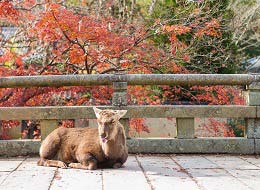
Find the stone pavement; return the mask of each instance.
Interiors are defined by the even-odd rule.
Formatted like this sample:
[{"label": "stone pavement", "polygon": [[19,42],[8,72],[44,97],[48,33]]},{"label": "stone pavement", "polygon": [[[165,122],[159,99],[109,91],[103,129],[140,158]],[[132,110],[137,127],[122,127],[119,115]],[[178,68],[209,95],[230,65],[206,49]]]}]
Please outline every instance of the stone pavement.
[{"label": "stone pavement", "polygon": [[126,163],[124,168],[118,169],[108,169],[91,171],[72,169],[60,169],[48,167],[41,167],[36,165],[37,158],[0,158],[0,190],[94,190],[175,190],[259,190],[260,188],[260,156],[218,155],[130,155]]}]

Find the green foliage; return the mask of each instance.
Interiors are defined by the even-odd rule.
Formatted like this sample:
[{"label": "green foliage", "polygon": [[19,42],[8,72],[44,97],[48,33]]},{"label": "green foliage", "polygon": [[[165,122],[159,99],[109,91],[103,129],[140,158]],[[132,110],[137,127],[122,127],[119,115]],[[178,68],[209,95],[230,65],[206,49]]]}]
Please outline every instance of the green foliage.
[{"label": "green foliage", "polygon": [[227,123],[230,127],[234,133],[235,137],[244,137],[245,131],[245,121],[241,119],[228,119]]},{"label": "green foliage", "polygon": [[[177,36],[178,41],[180,41],[188,47],[183,51],[177,51],[174,61],[179,65],[184,67],[190,71],[200,73],[237,73],[240,69],[240,57],[237,50],[239,48],[233,43],[232,32],[228,26],[233,16],[233,12],[227,8],[229,7],[230,0],[205,0],[200,2],[193,2],[184,0],[176,1],[169,0],[165,1],[162,0],[157,2],[152,14],[147,16],[150,23],[154,23],[159,18],[162,23],[169,25],[189,26],[196,25],[196,27],[192,27],[191,31]],[[197,38],[196,33],[201,29],[206,28],[207,23],[211,22],[214,18],[221,25],[217,30],[220,35],[203,35]],[[157,45],[164,48],[169,48],[171,42],[169,38],[165,33],[161,33],[161,34],[154,36],[154,40]],[[191,58],[187,61],[182,59],[184,52]]]},{"label": "green foliage", "polygon": [[249,58],[256,57],[260,55],[260,42],[259,38],[260,34],[260,6],[259,1],[253,0],[234,0],[230,2],[229,8],[233,13],[232,24],[231,22],[230,27],[233,32],[233,36],[232,38],[237,46],[238,46],[238,50],[243,57],[243,61]]}]

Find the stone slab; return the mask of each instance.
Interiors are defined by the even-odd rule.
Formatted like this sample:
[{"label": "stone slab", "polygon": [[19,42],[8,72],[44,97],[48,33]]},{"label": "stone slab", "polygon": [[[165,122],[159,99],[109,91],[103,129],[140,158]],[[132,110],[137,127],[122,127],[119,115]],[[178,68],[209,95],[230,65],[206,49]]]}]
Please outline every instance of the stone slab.
[{"label": "stone slab", "polygon": [[260,157],[258,156],[253,157],[249,156],[240,156],[240,158],[250,163],[255,165],[256,166],[260,169]]},{"label": "stone slab", "polygon": [[39,154],[39,150],[41,142],[40,140],[0,140],[0,157],[3,156],[20,156],[34,154]]},{"label": "stone slab", "polygon": [[34,190],[36,189],[45,190],[52,189],[50,190],[77,189],[111,190],[121,189],[125,190],[132,189],[136,190],[147,189],[159,190],[164,189],[177,189],[190,190],[194,189],[207,190],[218,190],[222,189],[235,190],[258,190],[260,185],[260,156],[248,155],[244,156],[238,155],[184,155],[130,155],[126,163],[124,168],[116,169],[108,169],[92,171],[71,169],[58,169],[54,167],[44,167],[35,165],[39,157],[29,158],[16,158],[8,159],[1,158],[0,161],[6,162],[13,162],[15,166],[20,166],[16,169],[12,166],[8,172],[0,171],[0,189],[7,190]]},{"label": "stone slab", "polygon": [[205,156],[207,159],[214,163],[221,168],[223,168],[227,170],[231,169],[250,170],[256,170],[260,169],[256,166],[238,157],[232,156],[227,156],[223,155],[221,156]]},{"label": "stone slab", "polygon": [[175,162],[168,157],[142,157],[138,156],[138,160],[139,160],[154,190],[155,189],[171,189],[198,190],[201,188],[179,167],[177,166]]},{"label": "stone slab", "polygon": [[0,160],[0,172],[9,172],[15,170],[22,162],[22,160]]},{"label": "stone slab", "polygon": [[43,172],[52,172],[56,170],[56,168],[52,167],[47,167],[39,166],[37,165],[37,161],[39,160],[38,156],[37,158],[28,158],[18,167],[16,171],[32,171],[41,170]]},{"label": "stone slab", "polygon": [[50,187],[50,190],[79,190],[83,189],[90,190],[102,190],[102,175],[100,170],[90,171],[86,170],[72,169],[58,169],[58,172],[57,172],[53,181]]},{"label": "stone slab", "polygon": [[179,156],[172,156],[172,158],[178,162],[183,168],[188,169],[199,169],[220,168],[214,163],[213,163],[202,156],[191,155],[187,156],[186,155],[183,155]]},{"label": "stone slab", "polygon": [[227,172],[225,170],[221,169],[188,169],[188,171],[198,183],[199,184],[205,188],[203,189],[210,190],[249,190],[248,186],[242,183]]},{"label": "stone slab", "polygon": [[237,170],[231,169],[227,171],[232,174],[235,178],[241,181],[245,184],[250,188],[256,190],[258,190],[260,186],[260,170]]},{"label": "stone slab", "polygon": [[136,139],[132,139],[127,141],[128,146],[129,148],[129,152],[134,153],[222,153],[245,154],[255,154],[254,145],[254,139],[238,138],[206,138],[186,139],[182,139],[166,138],[162,139],[158,138],[147,138],[145,139],[140,138]]},{"label": "stone slab", "polygon": [[54,175],[54,171],[50,172],[52,171],[47,172],[40,170],[36,170],[34,171],[15,171],[9,175],[7,179],[0,185],[0,189],[7,190],[36,190],[34,189],[41,190],[48,190]]},{"label": "stone slab", "polygon": [[[127,190],[150,190],[151,188],[147,182],[145,177],[140,167],[139,166],[137,161],[134,156],[130,156],[125,164],[126,165],[122,168],[118,169],[104,169],[103,172],[103,182],[104,190],[114,190],[118,189]],[[114,179],[119,179],[117,180]]]},{"label": "stone slab", "polygon": [[0,172],[0,184],[3,183],[3,182],[8,176],[10,172]]},{"label": "stone slab", "polygon": [[[245,154],[255,154],[255,147],[257,153],[260,154],[260,139],[233,138],[203,138],[187,139],[165,138],[134,138],[127,140],[127,143],[130,153],[222,153]],[[41,142],[33,140],[0,140],[0,157],[5,156],[38,155]]]},{"label": "stone slab", "polygon": [[260,155],[260,139],[255,139],[255,153],[259,155]]}]

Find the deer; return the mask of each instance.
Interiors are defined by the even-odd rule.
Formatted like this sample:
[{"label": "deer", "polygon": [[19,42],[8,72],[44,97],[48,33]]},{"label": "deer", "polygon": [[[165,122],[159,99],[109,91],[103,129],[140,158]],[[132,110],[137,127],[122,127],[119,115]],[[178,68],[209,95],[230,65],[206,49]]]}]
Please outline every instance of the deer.
[{"label": "deer", "polygon": [[123,125],[118,121],[126,114],[127,110],[113,110],[109,109],[103,110],[93,107],[93,109],[97,118],[98,128],[93,128],[89,127],[83,128],[70,128],[60,127],[52,131],[43,141],[39,150],[40,158],[36,165],[43,166],[65,168],[70,168],[92,170],[99,168],[121,168],[128,158],[128,150],[126,144],[126,137]]}]

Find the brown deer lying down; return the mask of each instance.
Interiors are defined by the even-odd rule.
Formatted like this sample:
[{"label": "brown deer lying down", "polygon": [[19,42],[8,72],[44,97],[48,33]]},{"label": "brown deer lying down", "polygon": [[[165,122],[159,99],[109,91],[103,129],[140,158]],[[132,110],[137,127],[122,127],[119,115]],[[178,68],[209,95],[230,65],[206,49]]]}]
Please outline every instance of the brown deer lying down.
[{"label": "brown deer lying down", "polygon": [[126,110],[101,110],[94,107],[94,111],[96,115],[98,124],[98,128],[65,128],[61,127],[56,129],[46,137],[40,148],[40,159],[37,164],[41,166],[49,166],[65,168],[68,166],[72,168],[85,169],[93,170],[99,168],[109,167],[118,168],[122,166],[126,162],[128,155],[126,144],[126,138],[124,128],[118,120],[126,114]]}]

